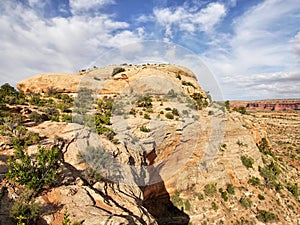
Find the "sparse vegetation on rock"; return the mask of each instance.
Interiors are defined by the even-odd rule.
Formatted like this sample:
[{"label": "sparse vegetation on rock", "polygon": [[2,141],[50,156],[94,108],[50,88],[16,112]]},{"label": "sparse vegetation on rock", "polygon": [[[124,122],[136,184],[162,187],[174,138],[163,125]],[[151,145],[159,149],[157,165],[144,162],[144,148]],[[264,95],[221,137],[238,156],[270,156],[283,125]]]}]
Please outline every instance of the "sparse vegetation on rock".
[{"label": "sparse vegetation on rock", "polygon": [[7,162],[8,166],[8,172],[6,173],[6,177],[13,180],[18,183],[38,192],[42,189],[44,185],[52,184],[55,180],[58,171],[60,166],[59,157],[59,152],[58,148],[48,149],[40,146],[36,155],[34,158],[31,157],[27,154],[22,146],[15,146],[14,156],[9,158]]}]

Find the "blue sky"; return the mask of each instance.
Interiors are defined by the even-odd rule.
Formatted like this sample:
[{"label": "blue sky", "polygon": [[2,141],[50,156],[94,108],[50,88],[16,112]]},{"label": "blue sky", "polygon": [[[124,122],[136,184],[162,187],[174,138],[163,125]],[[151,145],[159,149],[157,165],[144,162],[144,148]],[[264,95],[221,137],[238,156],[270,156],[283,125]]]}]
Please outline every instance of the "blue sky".
[{"label": "blue sky", "polygon": [[[131,59],[130,54],[138,54],[142,62],[150,59],[152,50],[147,41],[156,41],[172,45],[179,46],[191,52],[203,62],[214,75],[216,82],[223,94],[223,99],[300,98],[300,0],[202,0],[87,0],[2,0],[0,4],[1,13],[0,18],[0,84],[8,82],[14,85],[20,80],[39,73],[60,72],[75,72],[93,64],[100,66],[99,57],[112,49],[122,51],[126,48],[127,59]],[[197,74],[202,85],[214,94],[214,89],[204,82],[211,82],[211,78],[203,81],[202,76],[210,76],[210,74]],[[178,57],[169,63],[184,63],[189,60]],[[156,58],[156,61],[169,59],[161,53],[161,58]],[[143,52],[146,48],[147,57],[143,58]],[[132,48],[129,52],[128,45]],[[124,56],[121,60],[127,60]],[[194,65],[199,61],[195,60]]]}]

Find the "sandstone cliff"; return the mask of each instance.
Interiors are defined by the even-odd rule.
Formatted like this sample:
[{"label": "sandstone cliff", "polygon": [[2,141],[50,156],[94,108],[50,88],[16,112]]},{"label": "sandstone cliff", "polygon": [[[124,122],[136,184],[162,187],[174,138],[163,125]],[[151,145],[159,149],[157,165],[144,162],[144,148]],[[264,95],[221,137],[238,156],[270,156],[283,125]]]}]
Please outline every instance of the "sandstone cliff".
[{"label": "sandstone cliff", "polygon": [[[37,194],[34,200],[43,207],[37,224],[62,224],[66,211],[70,214],[71,221],[87,225],[95,224],[262,224],[269,221],[278,224],[299,224],[299,196],[295,191],[300,179],[297,165],[287,157],[278,158],[272,148],[278,146],[273,143],[275,135],[270,130],[270,121],[266,116],[257,118],[256,114],[243,115],[237,112],[226,112],[223,106],[216,103],[209,104],[205,91],[198,85],[195,75],[188,69],[172,65],[141,65],[137,66],[124,65],[95,68],[75,74],[40,75],[20,82],[17,87],[28,94],[27,104],[19,105],[7,105],[9,112],[22,116],[22,125],[26,126],[27,132],[38,133],[40,142],[26,145],[26,152],[33,157],[39,146],[60,146],[61,156],[61,170],[58,175],[56,182]],[[10,132],[2,132],[0,147],[0,173],[2,181],[0,192],[0,205],[1,209],[0,224],[14,224],[8,215],[11,207],[18,199],[24,187],[4,178],[3,174],[7,171],[7,157],[14,154],[13,137],[20,131]],[[295,150],[294,159],[298,158],[299,138],[296,134],[292,139],[285,140],[286,147]],[[294,120],[284,128],[291,133],[299,134],[299,114],[295,114]],[[68,108],[62,106],[69,100],[61,93],[76,96],[73,105]],[[3,125],[13,127],[13,124],[2,121]],[[62,122],[66,116],[71,116],[68,122]],[[36,119],[37,114],[41,115],[41,119]],[[99,172],[100,178],[95,177]]]}]

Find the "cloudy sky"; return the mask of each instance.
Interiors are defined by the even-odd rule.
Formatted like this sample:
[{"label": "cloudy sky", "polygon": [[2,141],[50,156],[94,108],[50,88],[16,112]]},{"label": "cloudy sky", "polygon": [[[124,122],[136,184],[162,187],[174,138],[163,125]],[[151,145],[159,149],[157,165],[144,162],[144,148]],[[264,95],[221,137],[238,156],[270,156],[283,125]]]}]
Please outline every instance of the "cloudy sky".
[{"label": "cloudy sky", "polygon": [[[14,85],[20,80],[39,73],[58,72],[74,72],[92,65],[101,66],[100,58],[112,49],[126,50],[126,55],[135,54],[135,48],[148,51],[146,60],[151,61],[151,44],[143,47],[148,41],[156,41],[182,47],[200,59],[209,69],[213,73],[225,99],[300,98],[300,0],[148,0],[0,0],[0,84],[8,82]],[[180,58],[173,61],[161,54],[161,60],[171,63],[189,60]],[[206,74],[196,74],[201,77]]]}]

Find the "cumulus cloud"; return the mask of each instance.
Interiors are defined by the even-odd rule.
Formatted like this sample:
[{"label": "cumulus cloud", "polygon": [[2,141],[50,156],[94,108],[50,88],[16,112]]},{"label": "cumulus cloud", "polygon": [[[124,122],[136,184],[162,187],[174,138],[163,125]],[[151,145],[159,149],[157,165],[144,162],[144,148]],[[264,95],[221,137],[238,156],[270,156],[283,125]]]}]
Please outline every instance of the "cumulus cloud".
[{"label": "cumulus cloud", "polygon": [[[241,76],[243,75],[235,76],[227,76],[222,79],[223,89],[227,92],[228,96],[237,99],[259,99],[263,97],[266,98],[288,98],[299,97],[300,93],[299,87],[300,85],[300,72],[276,72],[278,73],[258,74],[254,74],[247,76]],[[236,94],[237,89],[240,89],[238,97]]]},{"label": "cumulus cloud", "polygon": [[[299,28],[293,24],[298,20],[300,24],[300,6],[297,0],[267,0],[251,8],[242,15],[234,20],[233,27],[233,33],[226,36],[222,33],[215,36],[211,48],[202,54],[202,56],[212,70],[219,78],[223,82],[224,76],[232,76],[236,83],[241,85],[235,85],[235,88],[224,87],[224,93],[241,93],[243,95],[244,80],[236,79],[240,77],[244,79],[251,77],[259,82],[260,77],[257,75],[252,75],[260,72],[274,80],[274,73],[280,72],[299,71],[299,32],[291,42],[290,37],[292,37],[297,33]],[[270,97],[274,97],[276,89],[280,90],[285,84],[292,84],[292,82],[288,83],[288,79],[282,80],[283,84],[277,83],[278,88],[270,89],[270,83],[257,87],[265,87],[265,91],[264,96]],[[256,96],[257,94],[254,90],[248,89],[249,92]],[[228,94],[228,97],[235,98],[230,94]],[[267,80],[261,78],[263,82]],[[299,92],[296,92],[299,96]]]},{"label": "cumulus cloud", "polygon": [[133,42],[137,42],[143,39],[143,33],[141,29],[135,30],[129,30],[130,24],[114,20],[110,15],[103,14],[99,16],[77,15],[68,18],[62,17],[45,18],[38,14],[33,8],[14,1],[7,2],[2,7],[2,12],[0,16],[0,33],[1,31],[0,44],[1,53],[0,55],[1,77],[0,82],[3,83],[9,79],[14,84],[21,79],[40,73],[51,72],[75,72],[87,65],[101,54],[110,48],[117,47]]},{"label": "cumulus cloud", "polygon": [[[87,11],[93,9],[98,9],[106,5],[110,4],[114,4],[116,2],[113,0],[70,0],[69,3],[71,11],[74,14],[78,14],[78,13]],[[33,1],[37,1],[35,0],[30,0]]]},{"label": "cumulus cloud", "polygon": [[[165,35],[169,38],[173,38],[173,29],[178,29],[181,31],[185,31],[193,33],[194,31],[211,32],[217,23],[218,24],[221,20],[226,14],[226,7],[220,3],[215,2],[209,4],[205,7],[197,10],[183,6],[177,7],[173,9],[171,8],[156,8],[153,12],[155,20],[161,25],[165,28]],[[146,19],[146,16],[139,19]]]},{"label": "cumulus cloud", "polygon": [[300,32],[298,32],[295,36],[291,41],[291,42],[293,46],[293,48],[295,52],[298,56],[299,58],[299,63],[300,61]]}]

